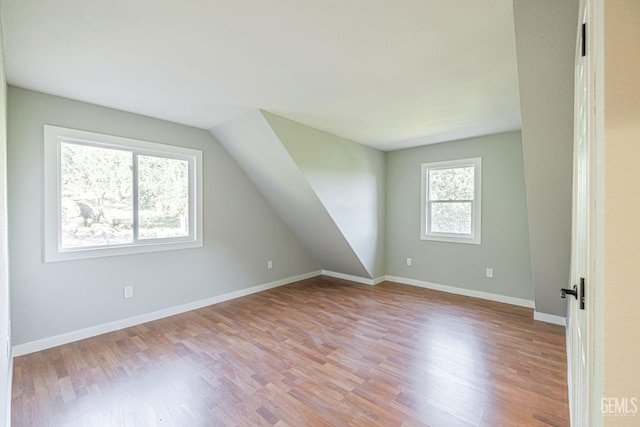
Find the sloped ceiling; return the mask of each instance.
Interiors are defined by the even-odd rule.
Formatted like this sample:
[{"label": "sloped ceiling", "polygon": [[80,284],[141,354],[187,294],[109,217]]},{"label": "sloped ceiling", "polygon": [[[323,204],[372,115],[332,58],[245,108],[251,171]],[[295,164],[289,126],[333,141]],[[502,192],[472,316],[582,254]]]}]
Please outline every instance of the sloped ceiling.
[{"label": "sloped ceiling", "polygon": [[363,278],[373,278],[373,265],[367,268],[330,213],[287,151],[262,112],[255,110],[216,127],[210,131],[233,157],[270,204],[293,232],[314,260],[322,269]]},{"label": "sloped ceiling", "polygon": [[312,1],[290,0],[224,0],[187,2],[175,0],[88,0],[3,0],[1,5],[4,24],[6,68],[8,84],[207,129],[258,108],[360,143],[388,150],[505,131],[520,129],[518,84],[511,0],[472,1],[466,0],[334,0]]}]

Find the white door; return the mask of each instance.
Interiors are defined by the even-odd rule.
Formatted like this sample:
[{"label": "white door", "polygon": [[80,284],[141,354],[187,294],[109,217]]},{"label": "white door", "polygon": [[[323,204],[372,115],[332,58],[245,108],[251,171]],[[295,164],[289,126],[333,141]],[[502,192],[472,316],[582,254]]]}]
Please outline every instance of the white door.
[{"label": "white door", "polygon": [[592,287],[588,276],[590,251],[590,153],[592,141],[592,108],[593,78],[586,27],[584,26],[588,21],[589,8],[586,0],[580,0],[580,25],[578,25],[578,38],[575,73],[575,106],[573,208],[571,284],[576,286],[578,299],[569,296],[568,311],[568,323],[569,385],[571,420],[571,426],[584,427],[590,425],[589,398],[591,362],[590,317],[592,301]]}]

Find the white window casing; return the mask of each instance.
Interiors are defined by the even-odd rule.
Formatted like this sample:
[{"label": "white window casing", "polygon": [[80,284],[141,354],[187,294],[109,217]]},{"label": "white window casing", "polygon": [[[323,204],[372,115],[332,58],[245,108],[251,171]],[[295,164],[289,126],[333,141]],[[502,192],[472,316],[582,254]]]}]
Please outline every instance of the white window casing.
[{"label": "white window casing", "polygon": [[481,244],[481,194],[482,162],[481,158],[464,159],[426,163],[421,164],[421,239],[435,241],[471,244]]},{"label": "white window casing", "polygon": [[[44,238],[43,257],[45,262],[72,260],[201,247],[203,243],[203,207],[202,152],[193,149],[49,125],[44,125]],[[101,152],[125,159],[130,155],[130,164],[122,165],[120,171],[130,170],[131,185],[129,198],[131,219],[104,224],[96,219],[96,214],[81,196],[73,197],[63,193],[62,162],[61,154],[64,149],[68,153],[78,153],[72,150],[84,150],[85,156]],[[147,169],[171,164],[177,170],[181,170],[182,181],[172,187],[174,191],[182,191],[185,207],[183,216],[172,222],[172,227],[182,231],[174,231],[170,228],[155,228],[148,226],[140,234],[142,210],[139,205],[139,187],[144,184],[137,168],[142,162]],[[69,206],[79,209],[80,215],[76,218],[78,234],[76,241],[82,242],[82,237],[102,231],[107,234],[117,226],[121,233],[131,236],[122,240],[107,235],[103,243],[73,243],[63,235],[63,212],[69,212]],[[170,230],[168,236],[154,236],[149,230]],[[154,211],[145,215],[152,216],[147,222],[155,221],[163,211]],[[66,228],[70,214],[65,214]],[[169,197],[161,193],[159,197]],[[188,197],[185,193],[188,184]],[[88,224],[89,211],[91,219]]]}]

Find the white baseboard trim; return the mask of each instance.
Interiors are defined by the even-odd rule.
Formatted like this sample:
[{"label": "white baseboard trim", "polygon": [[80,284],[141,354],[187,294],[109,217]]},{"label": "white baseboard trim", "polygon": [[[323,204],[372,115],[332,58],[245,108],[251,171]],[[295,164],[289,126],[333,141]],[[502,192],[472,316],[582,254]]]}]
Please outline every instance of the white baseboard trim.
[{"label": "white baseboard trim", "polygon": [[171,307],[157,311],[107,323],[50,337],[13,346],[13,355],[16,357],[99,335],[179,314],[222,302],[278,287],[320,275],[322,271],[311,272],[282,279],[268,283],[205,299],[177,306]]},{"label": "white baseboard trim", "polygon": [[565,317],[534,311],[534,320],[560,325],[566,327],[566,319]]},{"label": "white baseboard trim", "polygon": [[535,308],[535,302],[531,300],[507,296],[480,291],[472,290],[450,286],[412,279],[393,276],[386,276],[386,280],[390,281],[439,291],[472,297],[499,302],[529,308]]},{"label": "white baseboard trim", "polygon": [[373,281],[373,284],[376,285],[385,281],[386,279],[387,281],[386,276],[381,276],[377,278],[376,277]]},{"label": "white baseboard trim", "polygon": [[375,279],[367,278],[360,277],[342,273],[335,272],[327,270],[322,270],[322,275],[324,275],[335,278],[347,280],[358,283],[372,286],[384,280],[384,279],[376,283],[379,278]]}]

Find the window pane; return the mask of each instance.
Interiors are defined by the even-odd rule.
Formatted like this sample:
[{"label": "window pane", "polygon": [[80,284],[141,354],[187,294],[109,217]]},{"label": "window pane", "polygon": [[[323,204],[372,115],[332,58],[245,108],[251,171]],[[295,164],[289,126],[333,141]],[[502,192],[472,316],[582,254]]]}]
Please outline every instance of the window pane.
[{"label": "window pane", "polygon": [[474,196],[474,166],[463,167],[440,169],[429,169],[429,200],[473,200]]},{"label": "window pane", "polygon": [[433,202],[431,205],[431,232],[440,233],[465,234],[470,235],[472,230],[472,202],[453,202],[443,203]]},{"label": "window pane", "polygon": [[139,190],[138,194],[139,212],[139,239],[151,239],[189,236],[189,161],[140,155],[138,159],[138,178]]},{"label": "window pane", "polygon": [[66,248],[73,248],[133,243],[132,223],[133,215],[132,180],[132,153],[124,151],[62,142],[60,147],[61,185],[61,247]]}]

